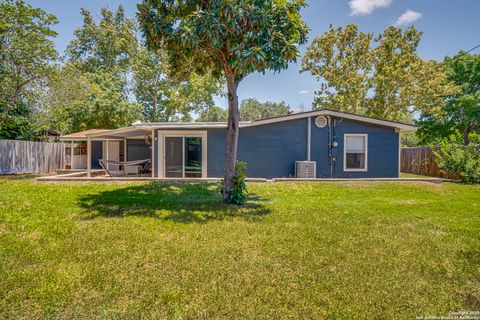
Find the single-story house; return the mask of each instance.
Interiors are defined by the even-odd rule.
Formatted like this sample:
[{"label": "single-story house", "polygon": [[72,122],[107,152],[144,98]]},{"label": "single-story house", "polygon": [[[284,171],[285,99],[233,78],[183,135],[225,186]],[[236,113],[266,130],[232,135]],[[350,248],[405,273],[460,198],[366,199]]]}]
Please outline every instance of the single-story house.
[{"label": "single-story house", "polygon": [[[248,168],[248,176],[254,178],[284,178],[292,177],[315,178],[394,178],[400,175],[400,133],[416,130],[415,126],[403,123],[383,120],[349,113],[323,109],[315,111],[304,112],[260,120],[240,123],[237,160],[246,161]],[[99,159],[127,161],[150,159],[149,175],[153,178],[221,178],[224,173],[224,159],[226,147],[226,123],[209,123],[201,122],[179,123],[148,123],[136,122],[132,126],[113,130],[98,129],[62,136],[61,140],[69,142],[74,146],[84,144],[85,154],[77,153],[82,156],[81,166],[89,172],[95,168],[100,168]],[[134,165],[132,169],[126,166],[125,173],[137,173]],[[73,160],[76,152],[68,149]]]}]

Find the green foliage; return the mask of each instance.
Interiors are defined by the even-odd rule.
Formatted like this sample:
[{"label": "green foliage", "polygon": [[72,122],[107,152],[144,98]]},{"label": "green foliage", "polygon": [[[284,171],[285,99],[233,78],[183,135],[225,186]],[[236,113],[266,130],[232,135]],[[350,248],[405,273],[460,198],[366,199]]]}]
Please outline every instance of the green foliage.
[{"label": "green foliage", "polygon": [[461,52],[454,56],[445,58],[444,63],[448,75],[448,79],[457,85],[459,90],[446,99],[446,106],[439,116],[427,112],[422,114],[420,119],[417,124],[419,125],[418,134],[423,144],[433,144],[437,143],[458,131],[463,138],[463,144],[466,145],[470,144],[469,138],[472,133],[480,134],[480,54],[473,55],[463,52]]},{"label": "green foliage", "polygon": [[226,122],[228,117],[228,111],[222,108],[217,106],[213,106],[208,108],[201,112],[200,116],[195,120],[198,122]]},{"label": "green foliage", "polygon": [[91,13],[86,9],[82,8],[81,13],[83,20],[83,26],[74,32],[75,39],[71,41],[67,48],[67,55],[70,61],[75,62],[85,71],[90,72],[96,72],[99,68],[112,73],[127,72],[130,66],[130,59],[135,55],[138,46],[136,34],[136,24],[134,19],[128,19],[125,15],[124,7],[120,5],[115,13],[106,7],[102,7],[100,13],[100,21],[96,23]]},{"label": "green foliage", "polygon": [[314,39],[302,60],[302,72],[310,72],[321,84],[314,102],[314,107],[346,111],[389,120],[404,121],[411,121],[413,112],[428,112],[435,115],[440,113],[444,104],[444,97],[455,92],[455,87],[447,81],[447,76],[441,65],[434,61],[425,61],[420,58],[417,52],[422,33],[417,31],[413,26],[405,30],[391,26],[377,36],[359,31],[357,25],[349,25],[343,28],[332,28],[321,36]]},{"label": "green foliage", "polygon": [[155,52],[149,51],[145,49],[140,49],[137,55],[133,60],[133,73],[134,91],[137,99],[144,107],[144,113],[146,120],[155,122],[160,121],[166,121],[191,120],[190,112],[198,112],[209,108],[214,104],[212,96],[222,94],[222,86],[219,80],[215,78],[208,72],[202,75],[200,75],[192,71],[186,79],[180,79],[171,74],[170,67],[166,53],[162,49]]},{"label": "green foliage", "polygon": [[237,90],[239,84],[245,77],[254,72],[263,72],[267,70],[280,71],[286,69],[289,63],[296,60],[299,54],[298,46],[306,42],[308,27],[301,17],[300,11],[306,4],[306,0],[256,0],[234,1],[229,0],[209,1],[188,0],[184,1],[160,0],[144,0],[138,6],[138,16],[141,28],[148,47],[156,51],[163,48],[168,52],[172,71],[184,79],[188,79],[190,67],[199,74],[211,73],[214,78],[225,77],[228,93],[229,113],[227,130],[224,185],[224,200],[228,200],[228,193],[232,186],[236,160],[239,122],[239,116]]},{"label": "green foliage", "polygon": [[238,161],[235,166],[235,174],[233,178],[232,188],[229,193],[229,196],[227,200],[229,204],[239,205],[243,205],[245,203],[247,196],[247,188],[245,180],[247,176],[247,164],[242,161]]},{"label": "green foliage", "polygon": [[0,2],[0,129],[2,137],[7,137],[13,139],[37,138],[37,125],[34,119],[37,107],[37,102],[44,91],[48,80],[54,73],[53,64],[58,57],[52,40],[57,34],[51,27],[58,23],[56,17],[21,1],[6,0]]},{"label": "green foliage", "polygon": [[292,108],[283,101],[279,103],[271,102],[268,101],[263,103],[254,98],[251,98],[242,100],[240,107],[240,121],[247,121],[264,119],[284,115],[288,115]]},{"label": "green foliage", "polygon": [[294,61],[298,55],[298,45],[305,43],[308,28],[302,20],[299,10],[306,5],[304,0],[282,1],[277,0],[249,1],[198,1],[190,0],[179,2],[167,0],[144,0],[138,7],[138,16],[141,28],[150,48],[158,49],[164,46],[168,50],[173,68],[181,71],[189,60],[196,69],[214,70],[214,75],[219,75],[223,72],[233,76],[237,82],[255,71],[262,72],[269,70],[279,71],[285,69],[290,61]]},{"label": "green foliage", "polygon": [[0,116],[0,139],[23,140],[27,140],[32,141],[37,140],[41,140],[44,138],[42,135],[46,127],[42,126],[38,124],[35,118],[32,118],[10,113],[8,114],[2,113]]},{"label": "green foliage", "polygon": [[46,101],[48,108],[46,115],[54,128],[63,133],[75,132],[95,128],[116,128],[129,125],[133,122],[142,118],[142,107],[137,103],[131,102],[124,91],[120,90],[124,85],[124,79],[117,75],[100,69],[95,72],[85,72],[68,62],[51,82],[50,89]]},{"label": "green foliage", "polygon": [[407,148],[410,147],[415,147],[420,146],[419,140],[416,134],[416,132],[408,132],[404,133],[401,133],[401,147]]},{"label": "green foliage", "polygon": [[473,142],[468,145],[463,145],[463,136],[458,132],[442,140],[439,149],[434,152],[439,166],[444,172],[452,174],[459,174],[462,181],[469,184],[480,183],[480,135],[472,134],[468,138]]}]

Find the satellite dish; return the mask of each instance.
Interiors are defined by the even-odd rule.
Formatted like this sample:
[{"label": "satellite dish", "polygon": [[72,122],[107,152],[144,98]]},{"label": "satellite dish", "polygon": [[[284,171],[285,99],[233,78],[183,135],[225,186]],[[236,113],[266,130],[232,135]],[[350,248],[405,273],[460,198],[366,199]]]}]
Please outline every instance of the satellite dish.
[{"label": "satellite dish", "polygon": [[318,116],[315,121],[316,126],[320,128],[324,128],[327,125],[328,121],[326,117],[324,116]]}]

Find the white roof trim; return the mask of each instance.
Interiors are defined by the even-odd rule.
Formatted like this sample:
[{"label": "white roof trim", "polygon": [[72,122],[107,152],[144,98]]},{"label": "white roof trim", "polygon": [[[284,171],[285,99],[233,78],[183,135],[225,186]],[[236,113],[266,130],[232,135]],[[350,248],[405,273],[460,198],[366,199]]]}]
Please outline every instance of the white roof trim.
[{"label": "white roof trim", "polygon": [[368,123],[400,129],[401,132],[416,131],[416,126],[401,123],[378,119],[347,113],[337,111],[327,110],[319,110],[317,111],[307,112],[303,113],[295,114],[268,119],[255,121],[251,122],[248,126],[256,126],[274,123],[291,120],[298,119],[315,116],[326,115],[349,119],[362,122]]},{"label": "white roof trim", "polygon": [[177,128],[182,129],[191,129],[214,128],[227,128],[227,122],[164,122],[162,123],[143,123],[135,125],[136,128],[141,129],[173,129]]},{"label": "white roof trim", "polygon": [[[417,126],[379,119],[337,111],[329,110],[319,110],[317,111],[305,112],[261,120],[244,122],[240,122],[240,128],[251,127],[287,121],[315,116],[326,115],[353,120],[366,123],[395,128],[402,132],[415,131]],[[159,123],[136,123],[129,127],[116,129],[106,133],[89,134],[88,137],[103,136],[112,136],[130,131],[140,130],[163,129],[194,129],[217,128],[227,128],[227,122],[161,122]]]},{"label": "white roof trim", "polygon": [[120,134],[129,132],[142,130],[144,128],[139,128],[135,126],[129,126],[131,127],[127,127],[116,129],[110,130],[112,131],[104,132],[87,134],[86,136],[91,138],[95,137],[108,136],[115,136]]}]

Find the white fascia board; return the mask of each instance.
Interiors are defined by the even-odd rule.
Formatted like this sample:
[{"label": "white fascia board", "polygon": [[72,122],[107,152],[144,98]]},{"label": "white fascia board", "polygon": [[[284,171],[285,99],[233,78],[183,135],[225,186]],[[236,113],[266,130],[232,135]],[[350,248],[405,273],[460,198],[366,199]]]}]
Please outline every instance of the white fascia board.
[{"label": "white fascia board", "polygon": [[[336,117],[349,119],[361,122],[374,124],[389,127],[395,128],[402,132],[416,131],[417,126],[362,116],[338,111],[328,110],[317,110],[319,111],[314,111],[295,114],[268,119],[255,121],[241,122],[239,123],[240,128],[259,126],[269,124],[317,116],[323,115],[327,115]],[[219,128],[227,128],[227,122],[188,122],[184,123],[172,122],[162,122],[160,123],[139,123],[130,127],[113,130],[104,135],[113,135],[127,131],[139,129],[143,130],[160,129],[196,129]],[[103,136],[100,132],[99,134],[91,134],[90,137]]]},{"label": "white fascia board", "polygon": [[86,134],[86,136],[91,138],[105,136],[114,136],[117,134],[123,133],[136,130],[138,129],[134,127],[123,127],[125,128],[114,129],[110,131],[105,132],[101,132],[97,133]]},{"label": "white fascia board", "polygon": [[[170,123],[147,123],[137,124],[135,128],[144,129],[194,129],[217,128],[227,128],[227,122],[200,122],[196,123],[196,122],[183,123],[173,122]],[[246,122],[240,122],[240,126],[246,125]]]},{"label": "white fascia board", "polygon": [[256,121],[248,123],[245,127],[249,126],[256,126],[298,119],[315,116],[327,115],[354,120],[367,123],[375,124],[388,127],[397,128],[402,132],[414,131],[417,129],[416,126],[394,122],[389,121],[385,120],[377,119],[346,113],[329,110],[319,110],[317,111],[307,112],[298,114],[294,114],[282,117],[275,118]]}]

